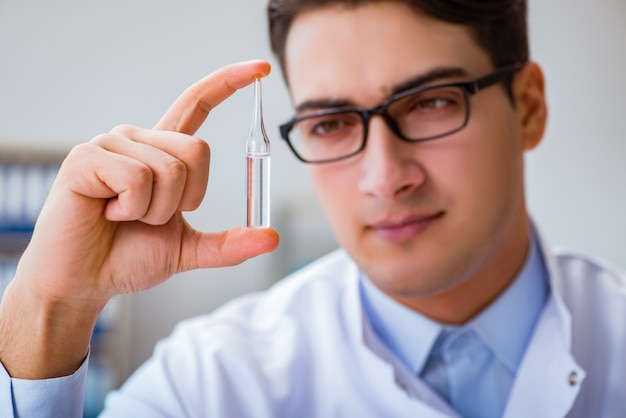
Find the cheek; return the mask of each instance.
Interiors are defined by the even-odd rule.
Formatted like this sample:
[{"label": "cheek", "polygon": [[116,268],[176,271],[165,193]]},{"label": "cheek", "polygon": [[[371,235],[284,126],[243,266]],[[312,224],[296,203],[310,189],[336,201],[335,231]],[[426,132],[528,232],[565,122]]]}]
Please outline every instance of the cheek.
[{"label": "cheek", "polygon": [[490,212],[502,210],[502,205],[510,204],[511,198],[519,193],[522,182],[522,164],[523,152],[519,145],[519,140],[513,120],[501,110],[493,109],[492,113],[487,111],[475,114],[466,128],[454,135],[431,143],[424,143],[419,158],[425,166],[430,182],[437,194],[456,210],[457,214],[470,218],[485,216]]},{"label": "cheek", "polygon": [[308,167],[309,176],[314,187],[317,197],[324,212],[331,226],[338,236],[341,229],[348,227],[348,222],[355,220],[355,215],[352,211],[355,206],[355,202],[358,197],[356,194],[356,180],[352,178],[348,175],[349,170],[338,170],[339,166],[334,167],[327,165],[312,165]]},{"label": "cheek", "polygon": [[523,181],[523,153],[519,146],[519,142],[512,125],[507,122],[506,118],[494,118],[486,124],[476,124],[468,127],[465,132],[466,138],[459,138],[460,145],[453,160],[447,167],[446,179],[450,187],[456,188],[456,192],[472,207],[474,212],[481,212],[485,214],[491,211],[500,211],[502,207],[510,205],[522,191]]}]

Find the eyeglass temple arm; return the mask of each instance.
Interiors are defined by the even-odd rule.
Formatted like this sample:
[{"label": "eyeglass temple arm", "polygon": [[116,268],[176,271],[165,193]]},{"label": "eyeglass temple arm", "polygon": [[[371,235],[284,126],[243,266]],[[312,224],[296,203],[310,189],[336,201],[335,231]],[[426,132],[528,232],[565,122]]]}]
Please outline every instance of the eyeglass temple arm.
[{"label": "eyeglass temple arm", "polygon": [[470,90],[470,94],[474,94],[481,90],[494,84],[502,80],[505,76],[514,71],[516,71],[523,67],[521,63],[516,63],[511,65],[505,66],[498,69],[492,73],[481,78],[476,80],[468,86]]}]

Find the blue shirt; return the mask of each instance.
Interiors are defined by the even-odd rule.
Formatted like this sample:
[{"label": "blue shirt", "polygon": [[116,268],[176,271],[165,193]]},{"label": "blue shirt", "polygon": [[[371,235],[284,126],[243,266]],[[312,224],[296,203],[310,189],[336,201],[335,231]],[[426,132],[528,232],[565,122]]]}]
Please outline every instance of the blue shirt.
[{"label": "blue shirt", "polygon": [[[437,384],[430,384],[452,407],[468,417],[475,416],[486,418],[502,416],[514,379],[531,336],[549,294],[547,271],[535,238],[532,237],[529,254],[521,272],[511,285],[488,307],[468,323],[458,327],[445,326],[409,309],[384,294],[365,277],[361,278],[361,295],[364,312],[377,335],[411,372],[417,376],[422,375],[431,354],[440,360],[443,375]],[[463,355],[482,358],[483,368],[478,376],[469,376],[466,387],[454,384],[453,376],[463,373],[463,361],[453,361]]]}]

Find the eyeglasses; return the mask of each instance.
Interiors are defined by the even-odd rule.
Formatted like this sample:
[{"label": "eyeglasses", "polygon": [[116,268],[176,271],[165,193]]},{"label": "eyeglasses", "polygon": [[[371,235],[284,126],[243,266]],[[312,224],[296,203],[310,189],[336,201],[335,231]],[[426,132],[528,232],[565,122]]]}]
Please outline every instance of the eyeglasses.
[{"label": "eyeglasses", "polygon": [[376,115],[380,115],[394,134],[402,140],[409,142],[420,142],[432,140],[450,135],[463,129],[468,123],[470,112],[470,98],[478,92],[503,80],[513,72],[522,67],[518,63],[500,68],[487,75],[471,81],[415,88],[397,94],[375,107],[365,109],[345,108],[326,110],[294,118],[280,127],[281,136],[287,143],[298,159],[306,163],[325,163],[345,159],[355,155],[365,148],[368,135],[369,120]]}]

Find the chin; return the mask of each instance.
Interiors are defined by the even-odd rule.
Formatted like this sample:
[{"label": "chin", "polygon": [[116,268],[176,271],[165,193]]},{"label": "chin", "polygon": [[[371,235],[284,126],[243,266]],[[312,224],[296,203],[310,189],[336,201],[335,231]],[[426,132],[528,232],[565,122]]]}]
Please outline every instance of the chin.
[{"label": "chin", "polygon": [[[411,241],[402,244],[376,246],[368,249],[353,249],[348,252],[366,276],[384,292],[406,297],[423,297],[444,293],[457,286],[467,278],[475,263],[476,255],[473,250],[454,257],[455,249],[453,245],[441,246],[419,246],[417,242]],[[447,254],[446,260],[442,259],[442,254]]]}]

